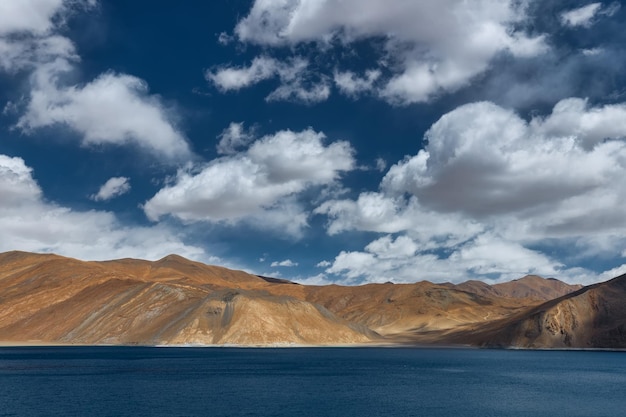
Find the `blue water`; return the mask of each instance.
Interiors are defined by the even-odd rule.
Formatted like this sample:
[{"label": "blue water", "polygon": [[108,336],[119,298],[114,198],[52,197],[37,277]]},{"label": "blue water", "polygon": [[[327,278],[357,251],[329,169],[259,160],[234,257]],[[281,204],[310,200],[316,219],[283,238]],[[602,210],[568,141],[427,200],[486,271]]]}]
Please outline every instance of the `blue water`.
[{"label": "blue water", "polygon": [[51,347],[47,348],[0,348],[0,416],[287,416],[499,416],[618,416],[626,414],[626,353],[614,352],[516,351],[456,349],[360,348],[237,349],[232,348]]}]

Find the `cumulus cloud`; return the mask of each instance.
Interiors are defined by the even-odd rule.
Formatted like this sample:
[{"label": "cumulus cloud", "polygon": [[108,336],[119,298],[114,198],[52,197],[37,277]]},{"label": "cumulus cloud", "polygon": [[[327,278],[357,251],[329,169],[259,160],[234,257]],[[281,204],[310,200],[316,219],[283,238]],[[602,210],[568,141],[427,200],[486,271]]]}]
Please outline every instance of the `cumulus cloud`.
[{"label": "cumulus cloud", "polygon": [[270,266],[273,267],[293,267],[298,266],[298,263],[293,261],[289,259],[282,261],[276,261],[272,262]]},{"label": "cumulus cloud", "polygon": [[128,177],[111,177],[106,183],[102,185],[97,193],[89,197],[95,201],[106,201],[116,197],[120,196],[129,192],[131,188]]},{"label": "cumulus cloud", "polygon": [[205,78],[223,92],[236,91],[269,79],[278,78],[281,85],[266,97],[266,101],[289,101],[305,103],[315,103],[326,100],[330,94],[330,87],[324,79],[311,80],[311,74],[308,68],[309,64],[307,60],[297,57],[285,62],[265,56],[259,56],[254,59],[248,67],[235,67],[223,66],[213,70],[206,71]]},{"label": "cumulus cloud", "polygon": [[[626,230],[623,208],[626,203],[626,183],[622,180],[626,162],[626,104],[591,106],[585,99],[571,98],[557,103],[549,116],[535,116],[528,122],[512,111],[488,102],[472,103],[458,108],[440,118],[426,133],[427,146],[414,156],[406,158],[391,167],[381,182],[380,191],[363,193],[355,200],[330,200],[319,206],[315,212],[329,216],[328,233],[333,234],[351,230],[361,230],[400,235],[399,242],[386,240],[367,247],[365,251],[340,254],[328,271],[352,278],[363,275],[372,278],[369,270],[383,273],[371,265],[384,260],[385,268],[408,263],[407,273],[421,265],[456,271],[462,278],[489,277],[495,274],[537,273],[564,276],[579,276],[579,270],[555,261],[536,248],[543,243],[574,245],[579,253],[596,254],[601,246],[604,255],[619,256],[626,244],[622,237]],[[388,252],[403,254],[401,263],[389,259]],[[408,253],[414,248],[407,239],[411,239],[419,248],[414,256]]]},{"label": "cumulus cloud", "polygon": [[64,125],[81,134],[83,145],[115,144],[113,145],[132,144],[166,159],[182,159],[191,155],[187,142],[181,133],[175,129],[168,117],[168,112],[157,97],[149,95],[147,83],[135,77],[125,74],[105,73],[83,86],[59,86],[58,81],[58,74],[71,69],[66,65],[53,64],[40,67],[33,76],[34,87],[25,113],[20,119],[17,126],[26,131],[58,124]]},{"label": "cumulus cloud", "polygon": [[19,250],[38,252],[51,252],[88,260],[98,260],[131,257],[155,260],[172,253],[208,262],[220,260],[209,256],[199,247],[187,244],[175,233],[163,224],[150,227],[127,226],[121,223],[114,214],[104,211],[78,211],[47,201],[44,197],[41,189],[33,177],[32,169],[28,167],[23,159],[0,154],[0,233],[0,251]]},{"label": "cumulus cloud", "polygon": [[26,0],[3,2],[0,8],[0,69],[10,73],[25,71],[31,73],[30,93],[25,101],[25,111],[16,126],[27,133],[40,128],[56,125],[66,126],[81,135],[83,145],[116,144],[133,144],[165,159],[176,160],[192,156],[189,147],[183,135],[174,125],[175,113],[162,104],[158,96],[150,95],[145,81],[131,75],[108,72],[85,84],[74,85],[69,81],[73,78],[80,60],[71,41],[58,33],[63,21],[77,8],[91,7],[97,3],[93,0]]},{"label": "cumulus cloud", "polygon": [[292,234],[298,234],[307,223],[297,196],[309,188],[329,185],[335,182],[342,172],[353,170],[355,164],[352,147],[346,142],[339,141],[324,145],[324,134],[308,129],[300,132],[286,130],[258,139],[245,150],[213,160],[200,169],[179,171],[174,183],[163,188],[145,204],[144,209],[149,218],[156,220],[167,213],[186,222],[204,221],[218,223],[234,223],[244,220],[257,227],[278,227]]},{"label": "cumulus cloud", "polygon": [[561,23],[565,26],[590,28],[596,21],[598,16],[602,15],[610,17],[616,13],[621,7],[620,2],[615,2],[608,6],[604,7],[601,2],[596,2],[571,10],[564,12],[560,15]]},{"label": "cumulus cloud", "polygon": [[[511,213],[537,218],[537,213],[549,213],[553,221],[565,219],[554,214],[562,209],[564,215],[578,196],[591,197],[594,193],[605,194],[607,190],[622,191],[617,178],[623,166],[620,155],[626,148],[623,138],[626,133],[626,124],[622,122],[626,113],[626,105],[608,105],[591,109],[583,99],[566,99],[558,103],[547,118],[535,117],[528,123],[511,111],[486,102],[463,106],[444,116],[430,128],[426,135],[429,145],[416,155],[392,166],[382,182],[382,188],[389,194],[409,193],[418,197],[422,205],[440,212],[457,212],[479,219],[490,216]],[[585,170],[571,169],[585,165]],[[586,211],[592,208],[586,203]]]},{"label": "cumulus cloud", "polygon": [[[291,46],[312,42],[322,46],[320,51],[337,44],[345,46],[359,40],[376,38],[385,40],[380,62],[392,72],[392,77],[384,82],[377,92],[380,96],[393,103],[404,104],[428,101],[442,92],[454,91],[466,85],[471,79],[487,70],[493,57],[504,52],[517,56],[534,56],[547,50],[544,36],[530,36],[520,29],[526,18],[526,2],[491,0],[472,2],[457,0],[444,2],[433,0],[414,2],[399,0],[384,3],[377,0],[353,0],[338,2],[315,0],[290,1],[278,0],[256,0],[246,17],[239,21],[234,31],[240,41],[273,47]],[[364,79],[346,71],[336,71],[335,81],[340,90],[350,95],[370,89],[379,76],[378,69],[374,69]]]}]

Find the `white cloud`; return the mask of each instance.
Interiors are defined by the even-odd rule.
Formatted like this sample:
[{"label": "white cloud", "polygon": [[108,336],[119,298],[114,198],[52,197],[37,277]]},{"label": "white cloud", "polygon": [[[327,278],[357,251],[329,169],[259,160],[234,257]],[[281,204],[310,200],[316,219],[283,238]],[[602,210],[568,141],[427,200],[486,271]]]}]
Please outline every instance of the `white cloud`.
[{"label": "white cloud", "polygon": [[298,263],[293,261],[289,259],[282,261],[276,261],[272,262],[270,266],[273,267],[293,267],[298,266]]},{"label": "white cloud", "polygon": [[326,100],[330,94],[330,88],[327,82],[323,79],[311,81],[311,75],[308,69],[309,64],[307,60],[297,57],[284,62],[265,56],[260,56],[255,58],[248,67],[233,67],[223,66],[215,70],[207,70],[204,77],[223,92],[232,91],[237,91],[243,88],[251,86],[263,81],[277,77],[280,81],[281,85],[266,97],[266,101],[288,101],[312,104]]},{"label": "white cloud", "polygon": [[336,85],[342,93],[351,97],[357,97],[358,95],[372,91],[374,87],[374,83],[381,77],[381,70],[367,70],[364,77],[360,77],[352,71],[347,71],[343,72],[335,71],[334,76],[334,81]]},{"label": "white cloud", "polygon": [[174,184],[164,188],[145,204],[144,209],[149,218],[155,220],[168,213],[186,222],[200,221],[233,223],[245,221],[256,227],[278,228],[297,235],[307,224],[307,215],[303,212],[296,196],[312,187],[330,185],[339,178],[340,173],[354,169],[353,149],[347,142],[339,141],[324,146],[324,135],[309,129],[300,132],[284,131],[257,140],[246,150],[214,160],[195,172],[180,170]]},{"label": "white cloud", "polygon": [[14,1],[8,0],[0,3],[0,69],[11,73],[25,69],[31,70],[39,64],[52,61],[59,58],[68,59],[76,59],[74,45],[66,38],[53,32],[56,28],[74,8],[84,8],[95,5],[94,1],[40,0],[30,0]]},{"label": "white cloud", "polygon": [[575,26],[590,27],[593,23],[593,19],[598,13],[602,9],[602,4],[598,2],[599,3],[592,3],[582,7],[565,12],[560,15],[561,22],[564,26],[577,27]]},{"label": "white cloud", "polygon": [[504,240],[490,234],[485,234],[459,246],[449,254],[444,255],[421,251],[418,243],[405,235],[401,235],[395,239],[386,236],[372,242],[363,251],[341,252],[324,272],[341,276],[341,282],[348,284],[355,284],[363,282],[383,282],[410,283],[422,280],[459,283],[469,279],[479,279],[493,283],[507,281],[521,277],[527,274],[535,274],[547,277],[557,277],[568,282],[591,283],[598,280],[599,275],[579,268],[564,268],[562,264],[536,251],[530,250],[516,243]]},{"label": "white cloud", "polygon": [[327,215],[330,219],[328,225],[328,233],[332,235],[351,230],[360,230],[381,233],[399,233],[410,230],[413,238],[419,242],[422,250],[433,249],[439,247],[452,247],[473,237],[484,230],[478,222],[467,219],[458,213],[450,213],[444,214],[429,210],[421,206],[415,197],[406,199],[402,196],[392,196],[382,193],[365,192],[360,194],[356,201],[346,200],[332,200],[325,202],[315,209],[314,213]]},{"label": "white cloud", "polygon": [[232,122],[219,136],[220,141],[216,147],[219,154],[226,155],[236,153],[238,149],[246,146],[255,139],[252,132],[245,129],[243,122],[239,123]]},{"label": "white cloud", "polygon": [[263,56],[254,59],[249,67],[222,67],[214,71],[208,70],[205,74],[206,79],[214,84],[223,91],[239,90],[276,76],[279,72],[280,64],[277,60]]},{"label": "white cloud", "polygon": [[291,278],[291,281],[299,283],[303,285],[320,286],[336,284],[336,281],[331,280],[324,274],[316,274],[318,275],[302,278],[298,277],[294,278]]},{"label": "white cloud", "polygon": [[100,187],[99,192],[89,197],[95,201],[106,201],[111,199],[122,195],[129,192],[131,188],[128,177],[112,177],[104,184]]},{"label": "white cloud", "polygon": [[59,59],[68,61],[77,59],[77,57],[73,43],[68,39],[61,36],[52,35],[44,37],[31,39],[4,39],[0,36],[0,69],[10,73],[13,73],[24,70],[32,70],[39,65]]},{"label": "white cloud", "polygon": [[606,51],[604,49],[600,48],[588,48],[590,49],[585,49],[581,50],[582,54],[586,56],[597,56],[602,54]]},{"label": "white cloud", "polygon": [[177,160],[192,156],[187,143],[181,133],[173,127],[168,110],[162,104],[157,96],[149,95],[147,85],[144,81],[132,76],[124,74],[104,73],[86,85],[66,87],[58,85],[57,77],[72,68],[67,63],[40,66],[33,77],[33,88],[26,112],[19,120],[18,126],[25,131],[60,124],[69,127],[82,135],[82,144],[87,145],[113,144],[117,145],[132,144],[166,159]]},{"label": "white cloud", "polygon": [[560,17],[562,25],[572,27],[580,27],[589,28],[597,22],[599,16],[603,16],[610,17],[617,13],[621,7],[620,3],[616,1],[604,7],[600,2],[593,3],[574,9],[561,13]]},{"label": "white cloud", "polygon": [[155,260],[172,253],[207,262],[221,262],[216,258],[208,256],[201,248],[184,243],[180,237],[165,225],[158,225],[151,227],[128,226],[121,223],[112,213],[104,211],[78,211],[46,201],[39,186],[33,178],[32,171],[21,158],[0,155],[0,236],[0,251],[19,250],[38,252],[51,252],[88,260],[98,260],[131,257]]},{"label": "white cloud", "polygon": [[165,107],[158,96],[149,94],[146,82],[130,75],[108,72],[83,85],[71,85],[70,80],[75,76],[80,59],[72,42],[58,33],[65,19],[78,8],[82,9],[95,6],[95,0],[23,0],[17,1],[4,1],[0,6],[0,69],[10,73],[25,71],[31,72],[31,90],[26,103],[25,111],[16,126],[27,132],[51,125],[63,125],[80,134],[84,145],[109,144],[132,144],[166,159],[177,160],[190,157],[191,153],[184,137],[175,127],[173,121],[176,117],[173,111]]},{"label": "white cloud", "polygon": [[317,265],[316,263],[316,267],[322,268],[326,268],[330,266],[332,264],[328,261],[324,260],[325,261],[320,261]]},{"label": "white cloud", "polygon": [[43,34],[49,31],[53,26],[52,18],[59,13],[67,2],[63,0],[5,0],[0,3],[0,34],[27,32],[31,32],[37,34]]},{"label": "white cloud", "polygon": [[601,274],[601,276],[603,280],[607,280],[626,274],[626,264],[623,264],[619,266],[606,271]]},{"label": "white cloud", "polygon": [[[329,216],[328,233],[333,234],[354,229],[400,235],[394,240],[388,237],[371,244],[363,252],[341,253],[327,272],[341,274],[350,279],[384,274],[384,280],[393,278],[383,273],[386,268],[405,280],[417,267],[440,279],[446,271],[454,271],[460,279],[488,277],[532,273],[584,278],[584,274],[597,278],[597,274],[579,270],[554,260],[536,248],[546,243],[563,247],[575,247],[579,256],[618,256],[624,251],[626,227],[623,209],[626,204],[626,184],[623,180],[626,164],[626,103],[593,107],[586,100],[571,98],[557,103],[551,114],[525,121],[512,111],[487,102],[465,105],[441,117],[426,133],[427,146],[413,157],[408,157],[391,167],[381,182],[381,191],[363,193],[355,200],[331,200],[320,205],[315,212]],[[400,254],[397,261],[392,254]]]},{"label": "white cloud", "polygon": [[537,118],[532,121],[532,127],[545,136],[565,136],[574,135],[578,144],[586,150],[590,150],[607,139],[626,138],[626,107],[624,103],[591,108],[586,100],[575,98],[563,99],[555,106],[551,115],[545,119]]},{"label": "white cloud", "polygon": [[[556,105],[551,115],[545,118],[536,117],[529,124],[513,112],[485,102],[463,106],[444,116],[430,128],[426,135],[429,145],[417,155],[392,166],[383,180],[381,188],[392,194],[408,192],[418,197],[423,206],[437,211],[462,213],[478,220],[493,215],[513,214],[543,219],[548,223],[564,221],[580,198],[599,198],[608,203],[603,196],[623,194],[625,190],[618,178],[624,163],[620,156],[626,152],[626,142],[622,140],[626,134],[626,105],[613,105],[591,108],[582,99],[566,99]],[[584,212],[601,208],[588,202],[584,207]],[[585,165],[585,170],[571,169]],[[538,216],[549,213],[550,219]]]},{"label": "white cloud", "polygon": [[289,84],[284,84],[280,86],[266,97],[266,101],[286,101],[297,102],[307,104],[315,104],[327,100],[330,95],[330,89],[329,85],[323,82],[310,86],[305,86],[301,81],[297,81]]},{"label": "white cloud", "polygon": [[[499,53],[508,52],[517,56],[534,56],[547,50],[543,36],[532,37],[517,29],[526,18],[526,2],[491,0],[472,2],[457,0],[442,2],[438,0],[416,1],[394,0],[383,2],[376,0],[351,0],[343,1],[303,0],[297,1],[275,0],[256,0],[246,17],[238,22],[235,32],[240,41],[273,47],[292,46],[313,41],[321,45],[320,52],[332,44],[348,45],[360,39],[386,38],[383,63],[394,74],[377,93],[392,103],[403,104],[428,101],[442,92],[454,91],[466,85],[473,78],[488,69],[491,59]],[[353,73],[338,71],[335,79],[340,90],[350,95],[372,88],[378,69],[367,77],[358,79]]]},{"label": "white cloud", "polygon": [[387,167],[387,162],[382,158],[377,158],[376,161],[376,169],[381,172],[384,172]]},{"label": "white cloud", "polygon": [[233,37],[229,35],[225,32],[221,32],[218,36],[218,42],[222,45],[227,45],[233,41]]},{"label": "white cloud", "polygon": [[41,191],[39,187],[32,177],[32,169],[26,166],[24,162],[21,158],[13,158],[0,154],[0,195],[2,195],[2,206],[5,207],[17,208],[24,203],[30,203],[41,199]]}]

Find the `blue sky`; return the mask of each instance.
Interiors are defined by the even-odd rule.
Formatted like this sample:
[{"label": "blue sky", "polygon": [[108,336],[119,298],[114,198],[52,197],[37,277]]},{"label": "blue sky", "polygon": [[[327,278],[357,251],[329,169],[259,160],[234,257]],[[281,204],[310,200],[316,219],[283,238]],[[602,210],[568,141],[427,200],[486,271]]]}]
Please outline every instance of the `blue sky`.
[{"label": "blue sky", "polygon": [[97,0],[4,0],[0,10],[0,250],[46,251],[88,260],[128,257],[156,259],[173,252],[196,260],[314,284],[341,283],[485,280],[492,283],[532,273],[586,284],[626,273],[626,55],[625,12],[618,2],[542,1],[267,0],[192,2]]}]

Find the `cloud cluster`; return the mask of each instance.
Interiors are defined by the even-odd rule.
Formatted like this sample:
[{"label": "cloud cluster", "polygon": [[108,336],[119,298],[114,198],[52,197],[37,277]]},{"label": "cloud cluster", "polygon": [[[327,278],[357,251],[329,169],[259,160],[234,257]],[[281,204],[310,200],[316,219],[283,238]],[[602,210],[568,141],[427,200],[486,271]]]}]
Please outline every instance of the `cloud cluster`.
[{"label": "cloud cluster", "polygon": [[[347,142],[339,141],[324,145],[324,134],[308,129],[300,132],[285,130],[256,140],[248,148],[214,160],[199,169],[180,170],[173,184],[166,186],[144,205],[144,210],[150,219],[156,220],[165,215],[169,214],[185,222],[203,222],[232,224],[244,221],[257,227],[284,231],[292,235],[298,235],[307,224],[307,215],[303,211],[297,198],[302,193],[312,188],[331,185],[338,179],[341,173],[352,170],[355,165],[352,148]],[[230,131],[238,131],[231,125]]]},{"label": "cloud cluster", "polygon": [[36,129],[54,125],[66,126],[79,134],[84,145],[108,144],[132,144],[166,160],[178,160],[191,155],[187,141],[174,125],[175,114],[164,106],[158,96],[150,95],[146,82],[130,75],[108,72],[85,84],[75,84],[71,82],[80,59],[72,42],[57,32],[65,19],[78,8],[83,9],[95,6],[96,0],[22,0],[2,2],[0,6],[0,70],[10,73],[25,71],[31,73],[31,91],[25,103],[24,113],[19,120],[17,127],[28,133]]},{"label": "cloud cluster", "polygon": [[[247,16],[239,21],[234,31],[239,41],[272,47],[294,46],[305,43],[317,43],[321,53],[331,45],[346,47],[363,39],[382,39],[384,43],[379,68],[372,69],[361,76],[345,70],[335,71],[334,80],[340,91],[350,95],[371,91],[392,103],[403,104],[428,101],[442,92],[454,91],[466,85],[475,77],[488,69],[491,61],[496,55],[506,52],[515,56],[534,56],[547,50],[544,36],[530,36],[522,29],[526,16],[526,2],[491,0],[472,2],[453,0],[445,2],[433,0],[415,2],[366,0],[329,1],[319,0],[256,0]],[[218,75],[229,75],[221,81],[239,79],[237,85],[242,86],[251,81],[269,78],[276,70],[276,63],[266,58],[257,58],[248,69],[225,68],[212,79],[216,81]],[[379,80],[381,69],[392,72],[386,80]]]},{"label": "cloud cluster", "polygon": [[0,154],[0,232],[0,251],[17,250],[58,253],[83,259],[96,260],[131,257],[155,260],[171,253],[209,262],[218,260],[207,255],[204,250],[196,246],[185,244],[179,236],[163,224],[150,227],[126,226],[120,223],[114,214],[104,211],[78,211],[46,201],[41,189],[33,177],[31,168],[26,165],[23,159]]},{"label": "cloud cluster", "polygon": [[396,279],[441,278],[443,273],[458,273],[445,279],[509,277],[525,273],[579,277],[582,271],[556,261],[541,251],[540,246],[549,242],[567,242],[585,256],[601,252],[620,257],[624,249],[626,228],[623,208],[626,204],[626,183],[622,180],[626,165],[626,104],[591,107],[585,99],[570,98],[560,101],[549,115],[525,121],[514,112],[488,102],[472,103],[458,108],[440,118],[426,133],[427,146],[416,155],[405,159],[392,166],[381,182],[380,191],[361,194],[357,200],[336,200],[324,202],[316,211],[330,217],[328,229],[331,234],[349,230],[361,230],[400,235],[394,241],[390,236],[371,244],[362,252],[341,253],[327,272],[344,274],[347,278],[365,277],[369,280],[382,280],[395,272]]}]

